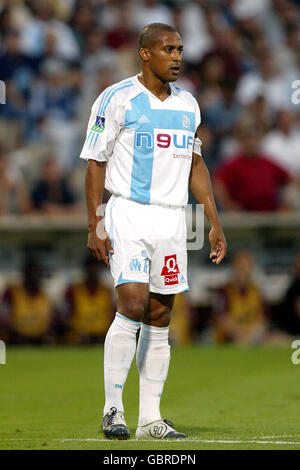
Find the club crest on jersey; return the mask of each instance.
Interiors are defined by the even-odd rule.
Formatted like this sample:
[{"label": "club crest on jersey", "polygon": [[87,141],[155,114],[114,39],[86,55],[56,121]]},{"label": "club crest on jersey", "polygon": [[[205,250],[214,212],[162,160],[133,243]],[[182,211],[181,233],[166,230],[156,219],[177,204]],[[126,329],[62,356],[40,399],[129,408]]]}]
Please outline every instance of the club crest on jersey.
[{"label": "club crest on jersey", "polygon": [[96,121],[94,125],[93,125],[91,129],[92,131],[102,133],[104,131],[105,125],[105,117],[101,116],[96,116]]},{"label": "club crest on jersey", "polygon": [[189,129],[190,127],[190,120],[189,118],[185,113],[182,117],[182,125],[185,129]]},{"label": "club crest on jersey", "polygon": [[176,254],[173,255],[165,256],[164,264],[163,268],[161,272],[161,276],[164,276],[164,281],[165,285],[172,285],[177,284],[179,283],[178,278],[178,273],[180,273],[180,271],[177,262],[177,258]]}]

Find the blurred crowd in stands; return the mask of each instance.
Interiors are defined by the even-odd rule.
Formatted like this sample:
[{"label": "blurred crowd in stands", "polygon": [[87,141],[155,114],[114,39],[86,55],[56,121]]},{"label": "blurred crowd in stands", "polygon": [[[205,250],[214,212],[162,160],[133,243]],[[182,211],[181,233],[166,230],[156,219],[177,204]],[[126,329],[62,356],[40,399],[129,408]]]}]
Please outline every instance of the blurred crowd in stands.
[{"label": "blurred crowd in stands", "polygon": [[[107,331],[114,317],[116,311],[112,290],[103,280],[103,272],[105,268],[94,258],[87,256],[82,262],[82,274],[78,281],[71,282],[57,303],[53,300],[44,287],[44,275],[41,263],[35,258],[27,257],[24,262],[20,280],[8,284],[4,290],[0,303],[0,338],[6,342],[12,344],[89,344],[103,342]],[[176,296],[173,312],[173,319],[170,333],[172,342],[183,345],[192,340],[192,310],[184,294]]]},{"label": "blurred crowd in stands", "polygon": [[[174,25],[181,34],[184,45],[184,66],[178,85],[190,91],[198,100],[202,116],[201,136],[203,157],[211,173],[217,203],[220,211],[300,211],[300,0],[0,0],[0,79],[6,87],[6,104],[0,104],[0,215],[43,214],[53,215],[84,214],[84,183],[85,163],[79,159],[92,104],[96,98],[107,86],[139,72],[140,64],[137,52],[137,34],[147,23],[160,22]],[[55,301],[44,287],[43,267],[37,257],[25,259],[20,279],[5,284],[0,300],[0,338],[10,343],[54,343],[83,344],[102,341],[115,312],[112,292],[103,280],[105,269],[88,256],[83,262],[81,279],[70,283],[59,302]],[[257,344],[261,342],[284,342],[300,334],[300,253],[295,262],[294,275],[283,298],[270,308],[266,303],[255,272],[255,261],[250,251],[241,250],[231,256],[228,279],[223,286],[211,292],[211,301],[207,315],[184,294],[176,296],[170,335],[172,343],[185,344],[192,340],[223,343]]]},{"label": "blurred crowd in stands", "polygon": [[138,73],[137,35],[144,25],[153,22],[162,22],[174,25],[182,35],[184,46],[184,69],[177,84],[192,92],[198,100],[202,114],[201,138],[204,158],[212,174],[219,209],[226,211],[253,211],[300,210],[300,0],[0,0],[0,79],[6,84],[6,104],[0,104],[0,214],[24,214],[29,213],[64,214],[84,211],[83,196],[85,164],[78,159],[84,137],[92,103],[103,89],[119,80]]},{"label": "blurred crowd in stands", "polygon": [[[103,342],[106,333],[113,319],[115,311],[114,299],[112,289],[107,286],[104,279],[105,268],[89,255],[83,260],[81,277],[67,287],[58,301],[53,300],[43,285],[44,274],[41,263],[35,258],[26,258],[20,279],[7,285],[2,295],[0,305],[0,338],[9,344],[89,344]],[[252,253],[247,250],[239,250],[232,256],[230,269],[227,281],[224,285],[211,293],[211,306],[206,317],[196,307],[191,305],[189,297],[184,293],[176,295],[170,328],[170,340],[172,344],[185,345],[192,341],[200,341],[207,344],[218,344],[233,343],[251,346],[263,343],[274,344],[289,344],[291,339],[300,335],[300,252],[295,261],[294,273],[285,294],[279,304],[271,308],[267,306],[255,272],[255,261]]]}]

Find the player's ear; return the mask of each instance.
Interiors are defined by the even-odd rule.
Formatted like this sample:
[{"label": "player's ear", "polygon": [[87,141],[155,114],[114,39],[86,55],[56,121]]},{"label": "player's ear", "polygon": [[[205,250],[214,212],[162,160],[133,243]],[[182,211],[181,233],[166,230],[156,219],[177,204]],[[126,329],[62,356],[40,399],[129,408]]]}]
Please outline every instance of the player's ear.
[{"label": "player's ear", "polygon": [[140,55],[142,61],[146,62],[150,60],[150,50],[145,48],[141,48],[139,51],[139,55]]}]

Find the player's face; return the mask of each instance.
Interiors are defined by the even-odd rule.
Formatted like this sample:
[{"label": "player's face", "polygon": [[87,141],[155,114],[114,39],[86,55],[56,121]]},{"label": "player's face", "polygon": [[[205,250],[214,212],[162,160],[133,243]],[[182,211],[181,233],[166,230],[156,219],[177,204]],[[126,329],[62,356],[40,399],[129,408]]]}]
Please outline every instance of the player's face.
[{"label": "player's face", "polygon": [[182,60],[183,47],[180,35],[176,32],[161,31],[158,36],[158,39],[150,49],[149,66],[152,72],[164,82],[172,82],[177,80],[180,71]]}]

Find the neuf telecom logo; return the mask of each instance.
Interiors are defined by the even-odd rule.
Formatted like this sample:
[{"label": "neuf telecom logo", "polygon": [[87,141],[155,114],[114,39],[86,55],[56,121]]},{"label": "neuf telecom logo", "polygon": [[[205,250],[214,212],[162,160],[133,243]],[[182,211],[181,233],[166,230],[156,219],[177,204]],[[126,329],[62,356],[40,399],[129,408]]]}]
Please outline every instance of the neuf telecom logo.
[{"label": "neuf telecom logo", "polygon": [[6,345],[4,341],[0,340],[0,365],[5,365],[6,363]]}]

